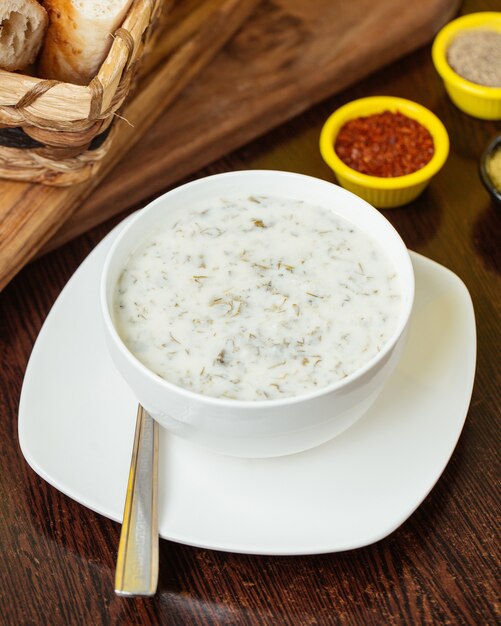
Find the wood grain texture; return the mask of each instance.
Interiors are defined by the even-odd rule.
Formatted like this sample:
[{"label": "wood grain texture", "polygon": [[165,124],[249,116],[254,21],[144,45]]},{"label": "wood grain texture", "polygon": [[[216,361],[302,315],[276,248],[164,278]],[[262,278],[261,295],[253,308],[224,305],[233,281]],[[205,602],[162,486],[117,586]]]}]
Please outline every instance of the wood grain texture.
[{"label": "wood grain texture", "polygon": [[235,32],[257,4],[257,0],[221,0],[207,18],[199,22],[198,26],[180,46],[144,80],[138,95],[126,106],[122,114],[124,119],[112,129],[113,141],[97,173],[89,181],[64,188],[42,187],[34,184],[0,181],[0,290],[40,248],[58,229],[79,204],[106,175],[126,152],[132,149],[139,139],[187,84],[214,55]]},{"label": "wood grain texture", "polygon": [[403,0],[359,0],[339,3],[328,0],[264,0],[236,37],[218,54],[214,61],[183,93],[179,99],[145,136],[134,152],[129,154],[62,228],[44,250],[52,249],[109,217],[157,194],[171,184],[233,150],[375,70],[429,41],[442,24],[456,12],[459,4],[458,0],[423,0],[417,4]]},{"label": "wood grain texture", "polygon": [[[155,194],[169,184],[205,165],[358,79],[429,40],[439,27],[457,8],[458,0],[424,0],[411,9],[406,0],[358,0],[352,3],[333,3],[329,0],[314,0],[306,4],[300,0],[266,0],[255,12],[251,20],[204,74],[179,100],[132,152],[131,145],[139,140],[139,131],[120,125],[120,132],[105,165],[92,182],[69,189],[44,192],[45,202],[33,212],[30,199],[32,191],[0,182],[0,195],[3,188],[22,195],[13,213],[5,202],[0,205],[0,289],[66,220],[115,163],[119,154],[129,150],[129,156],[104,185],[99,188],[51,243],[52,248],[122,210]],[[212,34],[211,47],[229,27],[229,19],[208,28],[207,14],[229,1],[200,3],[190,0],[185,6],[182,2],[169,18],[169,24],[180,22],[184,26],[160,38],[139,96],[124,114],[130,121],[141,120],[140,132],[145,132],[152,119],[160,90],[171,102],[181,86],[180,73],[170,89],[159,69],[158,58],[163,59],[187,36],[190,43],[201,23]],[[232,16],[248,13],[252,0],[230,1]],[[18,230],[9,219],[2,219],[2,208],[22,220],[23,228]],[[137,105],[138,117],[131,114],[130,107]],[[150,107],[152,111],[143,120],[141,114]],[[205,58],[209,46],[201,47]],[[2,249],[2,237],[8,242]]]},{"label": "wood grain texture", "polygon": [[[468,286],[475,309],[478,337],[478,366],[471,406],[463,432],[443,476],[416,512],[395,533],[374,545],[356,551],[309,557],[263,557],[227,554],[161,541],[158,595],[149,600],[117,598],[112,591],[119,525],[89,511],[49,486],[30,469],[23,458],[17,442],[17,413],[21,383],[32,346],[50,307],[77,266],[119,219],[113,219],[24,268],[0,296],[0,605],[1,625],[155,625],[184,626],[369,625],[493,625],[500,623],[499,596],[498,438],[500,396],[501,212],[483,188],[478,175],[478,159],[489,138],[500,129],[496,124],[470,118],[452,106],[432,66],[428,45],[208,167],[194,173],[193,177],[242,168],[275,168],[296,171],[332,180],[332,174],[322,161],[317,146],[319,129],[329,113],[340,104],[357,97],[385,93],[414,99],[433,109],[445,123],[451,137],[451,153],[447,163],[424,194],[407,207],[384,212],[411,248],[453,269]],[[465,0],[462,12],[497,9],[495,0]]]}]

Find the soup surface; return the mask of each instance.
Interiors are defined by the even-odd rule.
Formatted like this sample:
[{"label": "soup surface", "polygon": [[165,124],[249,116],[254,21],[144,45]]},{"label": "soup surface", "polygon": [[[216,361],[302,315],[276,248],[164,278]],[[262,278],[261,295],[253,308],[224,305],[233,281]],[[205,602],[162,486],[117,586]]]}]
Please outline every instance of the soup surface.
[{"label": "soup surface", "polygon": [[117,330],[128,349],[148,368],[171,383],[205,395],[243,400],[269,400],[301,395],[326,386],[352,373],[376,355],[395,330],[401,311],[401,292],[397,273],[382,250],[362,231],[330,210],[287,198],[251,196],[219,199],[185,209],[183,213],[169,216],[130,256],[117,283],[114,298],[114,317]]}]

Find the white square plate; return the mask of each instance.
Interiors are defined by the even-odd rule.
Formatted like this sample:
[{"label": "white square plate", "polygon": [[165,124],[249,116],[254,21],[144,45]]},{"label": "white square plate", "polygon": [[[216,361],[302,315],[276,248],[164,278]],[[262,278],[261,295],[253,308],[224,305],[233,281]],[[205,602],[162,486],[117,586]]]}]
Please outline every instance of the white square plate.
[{"label": "white square plate", "polygon": [[[455,274],[420,255],[411,252],[416,278],[416,298],[408,343],[402,361],[375,404],[359,422],[331,442],[301,454],[266,460],[228,458],[213,454],[161,431],[160,442],[159,529],[162,537],[187,544],[235,552],[266,554],[306,554],[332,552],[365,546],[388,535],[410,516],[436,483],[451,456],[462,429],[470,401],[476,363],[476,335],[472,303],[466,287]],[[34,346],[23,384],[19,415],[19,437],[23,455],[34,470],[46,481],[80,503],[112,519],[121,521],[136,417],[136,400],[111,363],[104,343],[99,310],[99,275],[107,251],[118,232],[119,225],[87,258],[63,290],[50,313]]]}]

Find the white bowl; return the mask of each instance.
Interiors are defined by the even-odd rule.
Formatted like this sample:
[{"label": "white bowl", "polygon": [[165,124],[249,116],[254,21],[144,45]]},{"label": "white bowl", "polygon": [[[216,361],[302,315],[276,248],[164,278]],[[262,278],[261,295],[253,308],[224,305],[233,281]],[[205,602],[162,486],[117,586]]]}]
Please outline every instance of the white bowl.
[{"label": "white bowl", "polygon": [[[361,417],[376,398],[398,362],[403,350],[414,297],[414,275],[408,251],[398,234],[388,221],[368,203],[337,185],[303,175],[274,171],[241,171],[210,176],[179,187],[158,198],[132,218],[110,249],[102,272],[101,289],[101,303],[107,344],[114,363],[143,406],[160,424],[171,432],[220,453],[246,457],[271,457],[299,452],[323,443],[341,433]],[[399,275],[403,293],[401,315],[395,332],[379,353],[362,367],[347,377],[321,389],[302,395],[281,400],[255,401],[242,401],[210,397],[195,393],[168,382],[147,369],[125,346],[114,327],[111,310],[114,287],[131,252],[153,231],[166,212],[182,210],[191,204],[209,198],[246,194],[283,196],[331,209],[369,234],[385,251]]]}]

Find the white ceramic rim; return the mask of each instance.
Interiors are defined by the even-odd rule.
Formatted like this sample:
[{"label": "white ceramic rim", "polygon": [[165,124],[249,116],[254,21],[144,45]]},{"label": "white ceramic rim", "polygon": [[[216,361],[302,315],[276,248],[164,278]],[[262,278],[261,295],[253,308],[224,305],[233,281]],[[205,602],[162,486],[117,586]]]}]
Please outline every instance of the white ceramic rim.
[{"label": "white ceramic rim", "polygon": [[[217,174],[197,179],[174,188],[154,200],[138,212],[129,222],[115,240],[107,254],[101,275],[100,290],[100,304],[106,330],[123,356],[137,369],[154,383],[192,400],[220,407],[231,407],[257,410],[267,408],[285,406],[313,399],[327,394],[349,385],[361,377],[388,354],[392,350],[408,323],[412,310],[415,292],[415,282],[413,269],[408,251],[398,232],[393,226],[377,209],[355,194],[333,183],[307,175],[276,170],[240,170]],[[122,240],[142,219],[168,196],[181,194],[185,188],[203,185],[209,180],[251,175],[258,175],[288,178],[300,178],[330,187],[337,187],[340,191],[373,210],[388,230],[402,244],[403,257],[411,282],[406,287],[409,292],[408,300],[402,311],[399,323],[393,334],[380,351],[366,363],[346,377],[320,389],[307,393],[282,399],[264,400],[239,400],[209,396],[191,391],[168,381],[155,374],[140,361],[125,345],[115,328],[110,311],[107,290],[108,274],[113,257]]]}]

